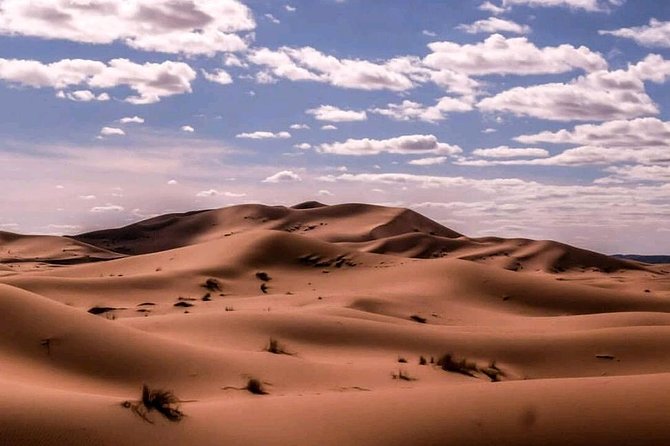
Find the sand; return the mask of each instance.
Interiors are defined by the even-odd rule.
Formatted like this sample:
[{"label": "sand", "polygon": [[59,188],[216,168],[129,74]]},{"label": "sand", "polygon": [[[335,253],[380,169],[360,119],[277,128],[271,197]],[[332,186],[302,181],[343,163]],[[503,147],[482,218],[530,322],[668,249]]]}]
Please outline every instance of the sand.
[{"label": "sand", "polygon": [[[670,265],[649,265],[618,259],[555,242],[496,238],[469,238],[409,210],[360,204],[327,206],[312,201],[291,208],[250,205],[163,216],[128,226],[69,237],[0,234],[0,445],[110,445],[154,443],[181,445],[445,445],[670,445]],[[142,385],[173,392],[184,417],[172,422],[155,410],[145,413],[140,402]],[[267,394],[253,394],[244,389],[251,378],[259,380]],[[273,339],[275,353],[267,351]]]}]

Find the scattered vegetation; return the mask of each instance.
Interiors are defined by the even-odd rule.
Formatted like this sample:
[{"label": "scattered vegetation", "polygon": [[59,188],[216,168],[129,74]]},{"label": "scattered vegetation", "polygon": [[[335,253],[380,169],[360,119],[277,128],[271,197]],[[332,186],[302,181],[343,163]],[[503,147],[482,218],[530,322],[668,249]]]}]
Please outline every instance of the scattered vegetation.
[{"label": "scattered vegetation", "polygon": [[208,291],[215,292],[222,291],[221,283],[216,279],[214,278],[208,278],[202,286],[203,287],[207,289]]},{"label": "scattered vegetation", "polygon": [[410,318],[412,320],[419,323],[425,324],[427,321],[427,319],[418,315],[411,315]]},{"label": "scattered vegetation", "polygon": [[118,309],[120,308],[110,307],[104,307],[94,306],[88,310],[88,313],[96,315],[98,315],[110,312]]},{"label": "scattered vegetation", "polygon": [[425,357],[424,356],[420,356],[419,361],[419,365],[427,365],[427,361]]},{"label": "scattered vegetation", "polygon": [[437,364],[444,370],[448,372],[458,373],[475,378],[485,376],[492,382],[499,382],[506,374],[497,366],[495,361],[491,361],[487,367],[480,368],[475,362],[471,362],[464,358],[460,360],[455,360],[451,354],[446,354],[437,361]]},{"label": "scattered vegetation", "polygon": [[268,352],[275,354],[279,354],[292,355],[292,354],[285,350],[283,345],[281,345],[279,341],[273,338],[270,338],[267,346],[265,350]]},{"label": "scattered vegetation", "polygon": [[234,311],[234,307],[230,306],[226,306],[225,309],[226,312],[233,311]]},{"label": "scattered vegetation", "polygon": [[186,307],[184,308],[195,306],[191,303],[186,301],[180,301],[174,304],[175,307]]},{"label": "scattered vegetation", "polygon": [[138,402],[125,401],[122,406],[130,409],[148,423],[154,424],[148,417],[149,413],[155,410],[170,421],[175,422],[181,421],[185,415],[180,409],[178,405],[181,401],[175,396],[173,392],[165,390],[152,390],[145,383],[142,388],[141,400]]},{"label": "scattered vegetation", "polygon": [[268,292],[268,287],[265,282],[260,285],[260,289],[262,293],[267,294]]},{"label": "scattered vegetation", "polygon": [[266,272],[260,271],[258,272],[256,272],[256,276],[259,280],[264,281],[270,281],[271,279],[271,278]]},{"label": "scattered vegetation", "polygon": [[406,359],[403,357],[399,357],[398,360],[399,363],[406,363],[408,362],[407,359]]},{"label": "scattered vegetation", "polygon": [[223,390],[230,390],[228,389],[237,390],[245,390],[253,394],[260,395],[266,395],[269,393],[265,389],[263,383],[259,380],[255,378],[249,378],[248,382],[247,382],[246,386],[242,387],[237,387],[229,386],[223,387]]},{"label": "scattered vegetation", "polygon": [[417,379],[412,377],[404,370],[400,369],[399,368],[398,373],[392,373],[393,380],[394,379],[408,381],[414,381]]},{"label": "scattered vegetation", "polygon": [[210,293],[206,293],[201,299],[203,301],[211,301],[211,295]]},{"label": "scattered vegetation", "polygon": [[301,264],[310,266],[323,268],[333,266],[337,268],[340,268],[344,266],[348,266],[352,267],[357,265],[344,254],[338,256],[330,259],[326,259],[316,254],[307,254],[298,258],[298,260]]}]

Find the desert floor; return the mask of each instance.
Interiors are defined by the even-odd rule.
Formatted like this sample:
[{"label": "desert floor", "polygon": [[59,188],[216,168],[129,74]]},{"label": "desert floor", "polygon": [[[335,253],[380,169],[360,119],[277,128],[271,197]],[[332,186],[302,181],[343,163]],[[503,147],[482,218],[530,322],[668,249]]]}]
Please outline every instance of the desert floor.
[{"label": "desert floor", "polygon": [[[646,265],[617,259],[554,242],[517,239],[467,238],[409,210],[366,205],[325,206],[308,203],[291,208],[249,205],[160,217],[126,227],[69,237],[19,235],[0,232],[0,445],[15,445],[431,445],[670,445],[670,265]],[[142,386],[174,392],[182,418],[173,422],[156,410],[146,410],[141,402]],[[255,378],[267,394],[254,394],[245,388]]]}]

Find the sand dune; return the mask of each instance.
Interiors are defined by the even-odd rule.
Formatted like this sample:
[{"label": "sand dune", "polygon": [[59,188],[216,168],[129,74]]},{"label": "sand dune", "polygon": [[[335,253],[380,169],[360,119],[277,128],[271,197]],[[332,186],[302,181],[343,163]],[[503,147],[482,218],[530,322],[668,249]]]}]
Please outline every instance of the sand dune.
[{"label": "sand dune", "polygon": [[[649,265],[622,260],[555,242],[492,238],[468,238],[409,210],[359,204],[328,206],[310,201],[290,208],[250,205],[158,217],[125,227],[66,237],[24,236],[0,232],[0,356],[0,444],[139,444],[147,441],[168,444],[322,444],[607,445],[670,444],[669,405],[664,395],[670,388],[670,265]],[[186,417],[172,423],[153,410],[144,419],[134,411],[143,385],[173,390]],[[257,396],[243,389],[251,378],[257,378],[268,393]]]}]

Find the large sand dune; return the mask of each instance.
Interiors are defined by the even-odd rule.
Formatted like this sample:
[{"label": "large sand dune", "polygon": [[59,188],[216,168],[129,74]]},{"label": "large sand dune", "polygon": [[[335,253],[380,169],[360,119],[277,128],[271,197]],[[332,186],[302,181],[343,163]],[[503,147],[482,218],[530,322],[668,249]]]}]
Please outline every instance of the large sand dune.
[{"label": "large sand dune", "polygon": [[[119,445],[124,444],[355,445],[670,445],[670,265],[649,265],[610,257],[555,242],[520,239],[468,238],[409,210],[358,204],[331,206],[310,202],[290,208],[248,205],[158,217],[129,226],[68,237],[23,236],[0,232],[0,445]],[[141,385],[174,391],[185,417],[173,423],[154,410],[142,418]],[[260,396],[243,389],[251,378],[257,378],[268,393]],[[273,338],[275,353],[267,352]]]}]

